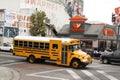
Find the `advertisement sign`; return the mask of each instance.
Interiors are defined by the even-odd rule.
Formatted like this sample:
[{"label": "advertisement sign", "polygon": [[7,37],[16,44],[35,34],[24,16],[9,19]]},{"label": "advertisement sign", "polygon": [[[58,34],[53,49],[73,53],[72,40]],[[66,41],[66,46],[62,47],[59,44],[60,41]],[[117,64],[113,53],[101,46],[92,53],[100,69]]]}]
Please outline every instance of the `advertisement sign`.
[{"label": "advertisement sign", "polygon": [[30,26],[30,15],[22,14],[23,13],[18,13],[11,11],[5,10],[5,24],[3,25],[10,27],[20,27],[29,28]]},{"label": "advertisement sign", "polygon": [[84,22],[79,22],[75,21],[77,22],[70,22],[70,33],[73,34],[77,34],[75,33],[79,34],[83,34],[84,32]]},{"label": "advertisement sign", "polygon": [[120,7],[116,7],[118,8],[115,8],[115,14],[120,15]]},{"label": "advertisement sign", "polygon": [[0,21],[4,21],[4,12],[0,12]]},{"label": "advertisement sign", "polygon": [[111,29],[104,29],[103,32],[104,35],[110,36],[114,36],[115,35],[115,31]]},{"label": "advertisement sign", "polygon": [[32,9],[30,10],[34,9],[35,11],[36,7],[38,11],[39,10],[45,11],[46,15],[50,20],[50,24],[54,24],[57,31],[59,31],[65,24],[69,24],[69,18],[74,16],[77,15],[81,15],[83,10],[83,5],[82,0],[22,0],[21,3],[21,8],[24,9]]},{"label": "advertisement sign", "polygon": [[10,27],[4,27],[4,37],[11,38],[12,38],[18,35],[18,28]]}]

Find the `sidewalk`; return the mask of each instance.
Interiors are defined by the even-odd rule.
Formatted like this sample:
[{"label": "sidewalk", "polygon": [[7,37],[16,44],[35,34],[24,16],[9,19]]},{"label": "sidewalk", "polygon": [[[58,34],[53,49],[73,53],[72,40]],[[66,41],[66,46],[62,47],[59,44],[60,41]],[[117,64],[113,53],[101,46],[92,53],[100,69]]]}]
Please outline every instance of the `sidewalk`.
[{"label": "sidewalk", "polygon": [[16,71],[12,69],[4,67],[0,67],[0,80],[20,80],[20,74]]}]

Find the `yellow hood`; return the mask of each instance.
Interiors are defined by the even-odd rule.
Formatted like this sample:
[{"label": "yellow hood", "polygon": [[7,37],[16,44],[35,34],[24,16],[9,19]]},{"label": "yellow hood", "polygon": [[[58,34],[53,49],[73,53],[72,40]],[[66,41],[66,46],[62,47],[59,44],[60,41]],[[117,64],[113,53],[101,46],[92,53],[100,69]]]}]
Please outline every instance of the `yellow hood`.
[{"label": "yellow hood", "polygon": [[75,54],[77,54],[84,57],[85,55],[86,57],[87,53],[81,50],[78,50],[73,52]]}]

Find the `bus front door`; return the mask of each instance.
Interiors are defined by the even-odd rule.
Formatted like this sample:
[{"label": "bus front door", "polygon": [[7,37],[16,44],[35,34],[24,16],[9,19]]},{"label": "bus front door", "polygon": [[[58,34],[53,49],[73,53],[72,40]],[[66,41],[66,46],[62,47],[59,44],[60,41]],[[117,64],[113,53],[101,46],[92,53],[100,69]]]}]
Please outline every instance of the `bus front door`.
[{"label": "bus front door", "polygon": [[62,64],[67,64],[67,56],[68,58],[67,50],[67,46],[63,45],[62,44],[62,48],[61,61]]}]

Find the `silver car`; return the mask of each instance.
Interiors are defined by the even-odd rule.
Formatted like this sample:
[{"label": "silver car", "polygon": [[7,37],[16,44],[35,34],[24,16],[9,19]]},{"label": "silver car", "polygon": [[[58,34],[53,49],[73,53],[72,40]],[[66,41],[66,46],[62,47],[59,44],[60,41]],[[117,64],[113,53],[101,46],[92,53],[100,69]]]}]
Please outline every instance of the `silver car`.
[{"label": "silver car", "polygon": [[120,63],[120,50],[116,50],[111,53],[107,54],[102,54],[100,57],[100,62],[106,64],[114,62],[116,63]]},{"label": "silver car", "polygon": [[4,45],[0,46],[0,51],[8,51],[12,52],[13,50],[13,45],[11,44],[2,44]]}]

